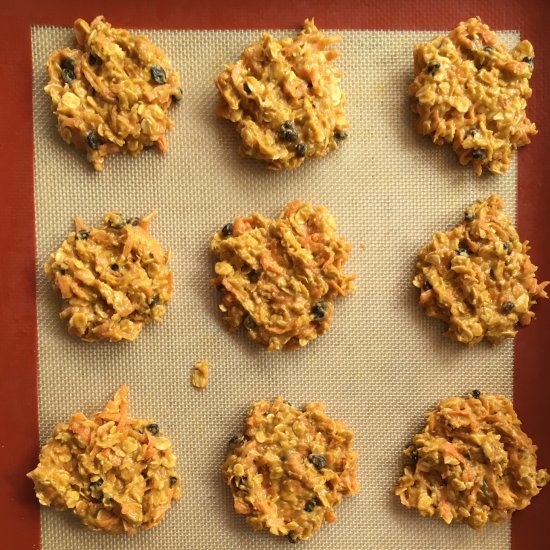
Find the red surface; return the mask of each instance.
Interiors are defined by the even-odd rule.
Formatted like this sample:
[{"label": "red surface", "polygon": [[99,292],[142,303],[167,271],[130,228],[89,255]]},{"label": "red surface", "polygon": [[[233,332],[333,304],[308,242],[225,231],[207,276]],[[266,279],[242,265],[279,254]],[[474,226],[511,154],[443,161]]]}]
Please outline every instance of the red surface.
[{"label": "red surface", "polygon": [[[401,0],[362,2],[358,1],[306,0],[260,2],[256,0],[226,1],[99,1],[89,0],[16,2],[4,0],[0,25],[0,50],[4,53],[0,71],[2,117],[0,127],[0,164],[3,170],[0,185],[0,248],[5,251],[0,272],[0,288],[4,288],[0,310],[0,343],[2,374],[0,416],[3,420],[0,435],[0,519],[1,547],[12,550],[39,548],[39,510],[29,482],[23,475],[34,466],[38,452],[37,387],[37,352],[34,269],[35,263],[33,184],[32,86],[30,25],[70,25],[78,16],[89,20],[102,12],[114,25],[132,27],[209,29],[299,27],[304,18],[314,16],[320,27],[356,29],[449,29],[468,17],[478,15],[494,29],[517,29],[535,45],[536,68],[532,82],[534,93],[529,112],[539,127],[539,135],[519,155],[519,228],[521,236],[534,242],[533,256],[542,277],[550,278],[550,254],[546,252],[550,235],[550,155],[546,152],[550,131],[550,114],[547,108],[550,85],[550,31],[546,29],[550,13],[550,3],[545,0],[502,0],[498,2],[442,0],[405,1]],[[544,303],[538,309],[538,320],[516,338],[514,392],[514,402],[526,430],[539,445],[539,464],[550,467],[550,408],[545,400],[550,386],[549,351],[545,336],[550,333],[550,304]],[[514,550],[543,550],[549,547],[546,521],[550,514],[550,491],[547,487],[527,510],[514,515],[512,533]]]}]

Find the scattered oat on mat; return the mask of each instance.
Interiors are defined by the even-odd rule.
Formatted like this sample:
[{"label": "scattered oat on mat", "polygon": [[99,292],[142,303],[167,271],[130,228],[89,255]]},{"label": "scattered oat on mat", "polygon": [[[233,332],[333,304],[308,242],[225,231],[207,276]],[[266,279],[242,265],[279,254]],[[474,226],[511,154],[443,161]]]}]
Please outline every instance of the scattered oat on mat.
[{"label": "scattered oat on mat", "polygon": [[107,340],[111,341],[134,340],[139,336],[144,323],[161,320],[165,313],[165,305],[170,301],[173,287],[173,275],[166,265],[171,255],[148,232],[149,225],[156,211],[142,218],[125,219],[117,212],[109,212],[104,216],[103,227],[90,229],[80,217],[75,218],[75,230],[46,263],[45,272],[59,290],[64,302],[60,317],[68,321],[68,332],[87,341]]},{"label": "scattered oat on mat", "polygon": [[356,477],[356,466],[357,454],[352,450],[354,435],[343,423],[333,420],[324,414],[324,405],[320,403],[307,404],[302,410],[296,409],[280,397],[273,402],[261,401],[252,405],[246,423],[244,434],[231,438],[229,454],[222,468],[222,475],[232,491],[235,511],[247,516],[247,521],[256,529],[267,529],[274,535],[287,536],[293,542],[310,539],[321,527],[324,521],[332,523],[337,519],[334,509],[344,497],[356,494],[359,489]]},{"label": "scattered oat on mat", "polygon": [[171,450],[171,441],[159,435],[159,425],[148,420],[129,418],[127,398],[128,387],[124,385],[116,393],[113,400],[107,404],[104,411],[98,412],[88,419],[82,412],[74,413],[69,422],[56,425],[52,436],[42,448],[38,466],[26,476],[34,481],[37,498],[43,506],[51,506],[60,511],[69,509],[90,529],[118,533],[135,533],[139,528],[150,529],[159,524],[174,500],[181,498],[181,479],[175,471],[176,459]]},{"label": "scattered oat on mat", "polygon": [[345,97],[340,88],[341,72],[333,66],[332,62],[340,53],[331,47],[342,39],[338,36],[329,37],[318,30],[312,20],[306,20],[302,32],[294,38],[274,39],[270,34],[264,34],[261,40],[248,46],[236,63],[227,65],[217,78],[216,85],[220,93],[217,109],[218,116],[234,122],[240,138],[240,155],[266,161],[271,169],[290,169],[298,167],[308,158],[322,157],[336,149],[341,142],[347,138],[349,125],[344,113]]},{"label": "scattered oat on mat", "polygon": [[483,527],[487,522],[499,522],[510,517],[514,511],[524,509],[550,479],[548,472],[544,469],[537,470],[536,444],[521,430],[521,424],[510,401],[504,397],[487,395],[475,390],[468,399],[452,398],[441,401],[436,410],[427,414],[427,423],[422,433],[415,435],[412,444],[403,453],[411,460],[394,491],[404,505],[410,508],[417,508],[421,515],[439,517],[449,524],[454,521],[463,522],[476,529]]},{"label": "scattered oat on mat", "polygon": [[193,386],[198,389],[202,389],[206,388],[208,384],[209,368],[209,364],[207,360],[202,360],[195,365],[193,369],[191,381]]},{"label": "scattered oat on mat", "polygon": [[327,331],[331,324],[337,296],[348,296],[355,289],[354,276],[345,274],[343,268],[352,246],[336,234],[336,224],[326,207],[295,201],[288,205],[278,219],[267,218],[258,213],[236,219],[214,235],[210,249],[217,257],[213,285],[221,289],[222,295],[220,308],[230,329],[235,331],[242,323],[250,338],[263,344],[271,351],[301,347]]},{"label": "scattered oat on mat", "polygon": [[74,22],[76,49],[66,48],[53,52],[48,59],[47,67],[50,81],[44,90],[52,99],[52,109],[58,120],[58,129],[64,141],[85,152],[96,170],[103,170],[105,155],[125,151],[136,155],[145,147],[154,146],[163,153],[167,149],[166,132],[173,124],[166,114],[173,101],[181,99],[182,95],[178,73],[172,70],[170,62],[162,50],[149,41],[148,37],[133,35],[123,29],[114,28],[100,15],[89,24],[81,18]]},{"label": "scattered oat on mat", "polygon": [[514,150],[529,143],[530,137],[538,132],[526,114],[527,101],[532,93],[529,83],[533,70],[534,51],[530,41],[523,40],[510,51],[478,17],[460,23],[448,36],[439,36],[429,43],[417,45],[414,52],[415,79],[409,88],[409,94],[413,99],[412,109],[420,116],[415,128],[420,135],[431,135],[435,144],[451,143],[462,166],[471,163],[477,175],[481,175],[484,168],[499,175],[508,170]]},{"label": "scattered oat on mat", "polygon": [[528,254],[529,248],[528,241],[521,242],[510,218],[502,213],[503,201],[495,194],[486,200],[476,202],[466,210],[463,221],[449,232],[436,232],[430,243],[420,250],[416,265],[418,273],[412,283],[420,289],[420,303],[428,315],[445,321],[449,326],[446,334],[460,342],[474,345],[485,339],[495,344],[516,335],[519,327],[528,325],[535,315],[531,310],[538,298],[548,298],[545,288],[550,282],[538,283],[535,274],[537,267],[533,265]]}]

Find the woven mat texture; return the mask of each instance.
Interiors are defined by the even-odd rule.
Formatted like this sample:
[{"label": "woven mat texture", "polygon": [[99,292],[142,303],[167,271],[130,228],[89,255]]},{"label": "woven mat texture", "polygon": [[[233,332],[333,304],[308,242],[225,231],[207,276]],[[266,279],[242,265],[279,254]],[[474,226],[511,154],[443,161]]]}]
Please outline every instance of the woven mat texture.
[{"label": "woven mat texture", "polygon": [[[185,97],[171,112],[176,128],[169,134],[169,151],[164,156],[150,150],[136,158],[125,155],[107,158],[104,173],[95,173],[82,155],[64,144],[58,135],[48,96],[42,91],[47,82],[45,63],[49,52],[73,43],[71,29],[35,26],[32,33],[39,352],[39,412],[41,444],[46,441],[56,423],[67,420],[73,411],[98,411],[122,383],[130,384],[130,414],[156,419],[173,442],[184,481],[184,495],[159,527],[132,537],[88,532],[69,514],[42,508],[42,543],[45,550],[83,548],[90,550],[141,549],[242,550],[288,548],[286,539],[253,532],[232,509],[232,499],[219,474],[230,436],[241,429],[250,402],[282,395],[294,404],[324,400],[328,414],[344,421],[356,432],[361,492],[337,508],[338,522],[322,529],[306,547],[320,550],[505,549],[510,547],[510,526],[488,527],[479,534],[464,526],[426,519],[403,507],[390,492],[402,469],[401,451],[423,424],[423,414],[444,397],[466,394],[473,388],[512,396],[513,344],[469,348],[442,337],[443,325],[424,316],[411,283],[416,253],[436,229],[451,229],[471,202],[497,191],[505,199],[507,213],[516,215],[517,161],[505,175],[477,179],[470,168],[461,168],[449,147],[437,147],[415,134],[405,89],[413,77],[412,50],[415,43],[431,39],[437,32],[345,31],[338,64],[343,70],[351,138],[337,152],[287,173],[269,172],[261,163],[239,158],[235,129],[213,115],[217,92],[212,81],[225,63],[237,59],[244,46],[260,35],[252,31],[153,31],[146,33],[164,49],[181,75]],[[354,246],[347,268],[357,274],[358,291],[338,303],[332,330],[304,349],[290,353],[268,353],[241,335],[226,332],[217,309],[218,295],[208,284],[214,268],[208,249],[211,234],[236,216],[256,211],[275,216],[296,197],[330,207],[340,231]],[[69,336],[58,316],[60,302],[43,273],[44,263],[72,229],[72,217],[79,215],[92,225],[100,224],[103,213],[114,208],[135,216],[159,210],[151,232],[171,251],[176,290],[163,323],[147,326],[134,344],[85,344]],[[209,388],[201,393],[190,385],[192,364],[206,357],[212,366]],[[518,32],[499,33],[509,45],[518,42]]]}]

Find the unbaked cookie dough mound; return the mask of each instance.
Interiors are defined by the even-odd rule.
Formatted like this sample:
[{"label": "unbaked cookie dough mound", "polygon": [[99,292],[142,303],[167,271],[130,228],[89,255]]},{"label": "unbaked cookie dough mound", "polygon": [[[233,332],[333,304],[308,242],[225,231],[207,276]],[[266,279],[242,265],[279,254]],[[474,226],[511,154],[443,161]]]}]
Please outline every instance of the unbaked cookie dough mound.
[{"label": "unbaked cookie dough mound", "polygon": [[64,141],[85,152],[96,170],[103,170],[105,155],[126,151],[137,155],[143,148],[154,146],[163,153],[167,148],[166,132],[173,126],[167,114],[173,101],[181,99],[182,95],[178,73],[172,70],[170,62],[163,51],[143,36],[132,35],[127,30],[114,28],[99,15],[89,24],[81,18],[74,22],[76,49],[66,48],[53,52],[48,59],[47,67],[50,80],[44,91],[51,96],[52,109],[58,120],[58,129]]},{"label": "unbaked cookie dough mound", "polygon": [[349,295],[355,288],[354,282],[355,276],[345,274],[343,268],[352,246],[336,234],[336,224],[326,207],[295,201],[287,206],[278,219],[271,219],[255,213],[248,217],[238,218],[215,234],[211,242],[211,250],[217,257],[213,282],[222,292],[220,308],[224,315],[224,320],[232,331],[243,324],[250,338],[264,344],[269,351],[292,349],[303,346],[328,330],[332,322],[336,297]]},{"label": "unbaked cookie dough mound", "polygon": [[321,527],[324,521],[332,523],[337,519],[334,510],[344,497],[356,494],[359,489],[356,477],[357,454],[352,450],[355,435],[342,423],[325,416],[323,403],[308,404],[302,410],[296,409],[280,397],[273,402],[261,401],[252,405],[246,423],[244,434],[231,438],[229,454],[222,468],[223,477],[232,491],[235,511],[246,516],[248,522],[256,529],[268,529],[273,535],[286,536],[293,542],[310,539]]},{"label": "unbaked cookie dough mound", "polygon": [[431,135],[435,144],[451,143],[462,166],[471,163],[477,175],[481,176],[483,169],[500,175],[508,169],[515,149],[530,143],[530,136],[538,132],[526,114],[527,101],[532,93],[529,83],[534,67],[534,53],[532,44],[526,40],[520,42],[510,51],[477,16],[461,23],[446,36],[439,36],[430,42],[417,45],[414,52],[415,79],[409,88],[409,95],[413,97],[412,109],[420,116],[415,128],[420,135]]},{"label": "unbaked cookie dough mound", "polygon": [[240,139],[240,155],[265,160],[271,169],[290,169],[298,167],[307,159],[321,157],[336,149],[347,138],[349,125],[344,113],[345,97],[340,87],[341,72],[333,66],[332,62],[340,53],[331,47],[341,39],[337,36],[329,37],[318,30],[312,20],[306,20],[302,31],[297,37],[278,40],[265,33],[261,40],[249,45],[236,63],[227,65],[215,81],[220,94],[217,109],[217,115],[235,123]]},{"label": "unbaked cookie dough mound", "polygon": [[80,217],[75,218],[75,229],[57,251],[52,254],[45,266],[45,272],[58,289],[64,301],[60,317],[68,321],[68,332],[87,341],[106,340],[110,341],[135,340],[139,335],[144,324],[151,321],[160,321],[165,313],[165,305],[170,301],[173,287],[173,276],[167,265],[170,255],[148,232],[149,225],[156,211],[142,218],[124,219],[119,212],[109,212],[104,216],[103,227],[89,228]]},{"label": "unbaked cookie dough mound", "polygon": [[443,400],[435,410],[427,414],[427,422],[423,431],[413,437],[413,444],[404,451],[410,462],[394,491],[407,508],[416,508],[422,516],[439,517],[449,524],[453,522],[466,523],[477,530],[489,522],[498,522],[510,518],[513,512],[525,508],[548,482],[550,477],[545,469],[537,470],[537,448],[521,428],[521,424],[510,401],[504,397],[487,395],[476,390],[466,399],[456,397]]},{"label": "unbaked cookie dough mound", "polygon": [[27,475],[34,483],[37,497],[42,505],[51,506],[60,511],[71,510],[88,528],[113,533],[134,533],[141,529],[150,529],[159,524],[174,500],[179,500],[181,496],[181,477],[175,472],[176,458],[172,452],[170,440],[160,435],[159,425],[149,420],[133,419],[128,416],[127,386],[122,386],[103,410],[88,418],[81,412],[73,414],[69,422],[56,425],[52,436],[41,449],[39,465]]},{"label": "unbaked cookie dough mound", "polygon": [[532,309],[538,298],[548,298],[545,288],[550,282],[538,283],[535,273],[537,269],[530,260],[528,241],[522,242],[509,217],[502,213],[503,201],[494,194],[485,201],[478,201],[467,209],[462,222],[449,232],[436,232],[430,243],[420,250],[416,265],[418,273],[412,283],[420,289],[420,304],[429,316],[445,321],[448,325],[447,335],[462,343],[476,344],[485,339],[494,344],[515,336],[519,328],[529,324],[535,315]]}]

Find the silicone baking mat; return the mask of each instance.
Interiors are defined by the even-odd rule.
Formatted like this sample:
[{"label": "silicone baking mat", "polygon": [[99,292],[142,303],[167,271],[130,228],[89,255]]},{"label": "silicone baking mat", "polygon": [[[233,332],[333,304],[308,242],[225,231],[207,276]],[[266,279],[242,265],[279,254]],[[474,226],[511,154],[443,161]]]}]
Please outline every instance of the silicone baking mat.
[{"label": "silicone baking mat", "polygon": [[[367,548],[511,548],[510,523],[477,533],[463,526],[427,520],[401,506],[390,490],[402,470],[401,450],[423,423],[423,414],[445,396],[466,394],[475,387],[512,397],[516,389],[513,344],[468,348],[442,337],[443,325],[424,316],[411,283],[415,254],[435,230],[452,228],[471,202],[497,191],[504,199],[507,213],[521,216],[522,178],[516,158],[506,176],[477,179],[470,168],[461,168],[449,147],[439,148],[415,134],[405,91],[412,77],[412,48],[416,42],[429,39],[451,25],[422,25],[423,30],[360,30],[377,26],[369,23],[331,25],[331,17],[315,17],[320,28],[336,27],[343,39],[338,66],[342,69],[351,134],[339,151],[286,174],[267,171],[261,163],[239,158],[235,129],[212,114],[217,96],[212,82],[224,63],[237,59],[243,47],[273,25],[247,23],[248,30],[144,30],[168,54],[184,83],[184,100],[170,110],[174,123],[166,156],[149,151],[137,157],[108,157],[104,173],[96,174],[81,155],[61,142],[44,88],[46,81],[44,63],[50,51],[73,43],[70,27],[32,26],[32,85],[36,262],[35,266],[38,342],[38,412],[40,444],[46,440],[54,426],[78,409],[88,413],[100,409],[122,383],[130,384],[130,414],[156,419],[173,442],[184,481],[184,494],[159,527],[133,537],[110,537],[83,529],[70,515],[41,510],[41,548],[245,549],[286,547],[288,541],[252,531],[232,509],[231,495],[221,481],[220,470],[230,436],[241,429],[250,402],[283,395],[294,404],[324,400],[328,414],[345,421],[356,432],[361,492],[337,508],[338,522],[323,528],[307,546],[320,549]],[[347,268],[357,274],[358,291],[338,303],[333,328],[324,336],[297,352],[269,354],[240,335],[226,332],[217,309],[218,295],[209,286],[213,263],[207,250],[211,234],[236,216],[256,211],[275,216],[295,198],[327,205],[336,219],[340,231],[354,246]],[[146,327],[135,344],[84,344],[67,335],[65,325],[58,319],[59,301],[43,274],[43,264],[72,228],[72,217],[79,215],[92,225],[100,223],[103,213],[115,207],[130,216],[159,210],[150,230],[172,253],[171,265],[175,275],[174,298],[162,323]],[[192,365],[204,357],[211,362],[211,377],[208,389],[200,393],[189,385]],[[499,35],[511,46],[523,35],[509,18]],[[531,232],[535,261],[541,258],[544,241],[539,233]],[[24,466],[30,470],[39,450],[37,441]],[[538,321],[517,339],[518,350],[527,333],[536,334]],[[155,26],[172,26],[166,13]],[[518,516],[534,514],[542,493],[532,507]],[[547,444],[525,427],[544,451]],[[296,29],[272,31],[279,36],[296,33]],[[109,16],[115,26],[134,26]],[[32,493],[29,482],[17,486]],[[24,510],[37,505],[28,498]],[[545,305],[537,310],[543,318]]]},{"label": "silicone baking mat", "polygon": [[[426,548],[430,545],[458,549],[482,543],[485,548],[499,550],[509,546],[509,528],[487,529],[479,534],[461,526],[449,528],[440,521],[420,521],[416,514],[405,510],[388,491],[398,478],[402,449],[422,422],[422,414],[443,397],[468,393],[474,387],[512,397],[513,342],[494,348],[483,345],[471,349],[441,337],[442,325],[426,319],[417,304],[417,293],[411,284],[415,253],[437,228],[449,229],[473,200],[497,190],[514,216],[517,178],[516,162],[503,177],[480,183],[471,169],[461,170],[449,148],[437,148],[416,135],[404,90],[411,78],[411,51],[415,43],[432,38],[437,32],[343,31],[342,38],[343,88],[347,94],[351,136],[338,153],[291,172],[270,172],[262,164],[239,158],[233,127],[212,115],[217,93],[211,81],[226,61],[237,59],[244,45],[258,38],[258,31],[158,31],[146,33],[165,50],[182,77],[185,99],[173,109],[174,125],[168,154],[162,156],[150,151],[135,158],[126,155],[107,159],[104,173],[94,173],[83,158],[60,142],[46,95],[44,63],[49,52],[72,41],[70,29],[33,28],[33,97],[35,128],[35,186],[38,306],[40,435],[43,442],[57,422],[83,407],[88,411],[103,404],[120,384],[129,383],[132,412],[157,419],[173,439],[185,485],[184,497],[158,529],[127,540],[87,533],[67,515],[44,510],[42,516],[43,549],[84,545],[88,548],[175,548],[184,541],[192,548],[276,548],[289,542],[249,531],[231,509],[229,490],[222,486],[219,471],[230,435],[238,431],[249,402],[283,395],[293,403],[323,400],[329,413],[348,422],[357,434],[361,493],[339,508],[340,521],[315,536],[316,548]],[[338,304],[333,330],[304,349],[291,353],[267,353],[240,335],[227,334],[216,309],[217,293],[209,284],[213,268],[207,251],[211,234],[237,215],[258,211],[274,216],[295,197],[327,205],[354,247],[348,268],[357,273],[358,292]],[[151,230],[171,250],[175,282],[174,298],[163,324],[146,327],[137,343],[86,345],[69,336],[56,314],[59,306],[41,265],[71,229],[71,218],[76,215],[97,224],[103,212],[118,208],[131,216],[144,214],[155,208],[160,213]],[[209,388],[201,393],[190,386],[190,368],[203,357],[213,365]],[[510,45],[518,41],[518,32],[500,33]],[[70,374],[70,395],[59,381]]]}]

